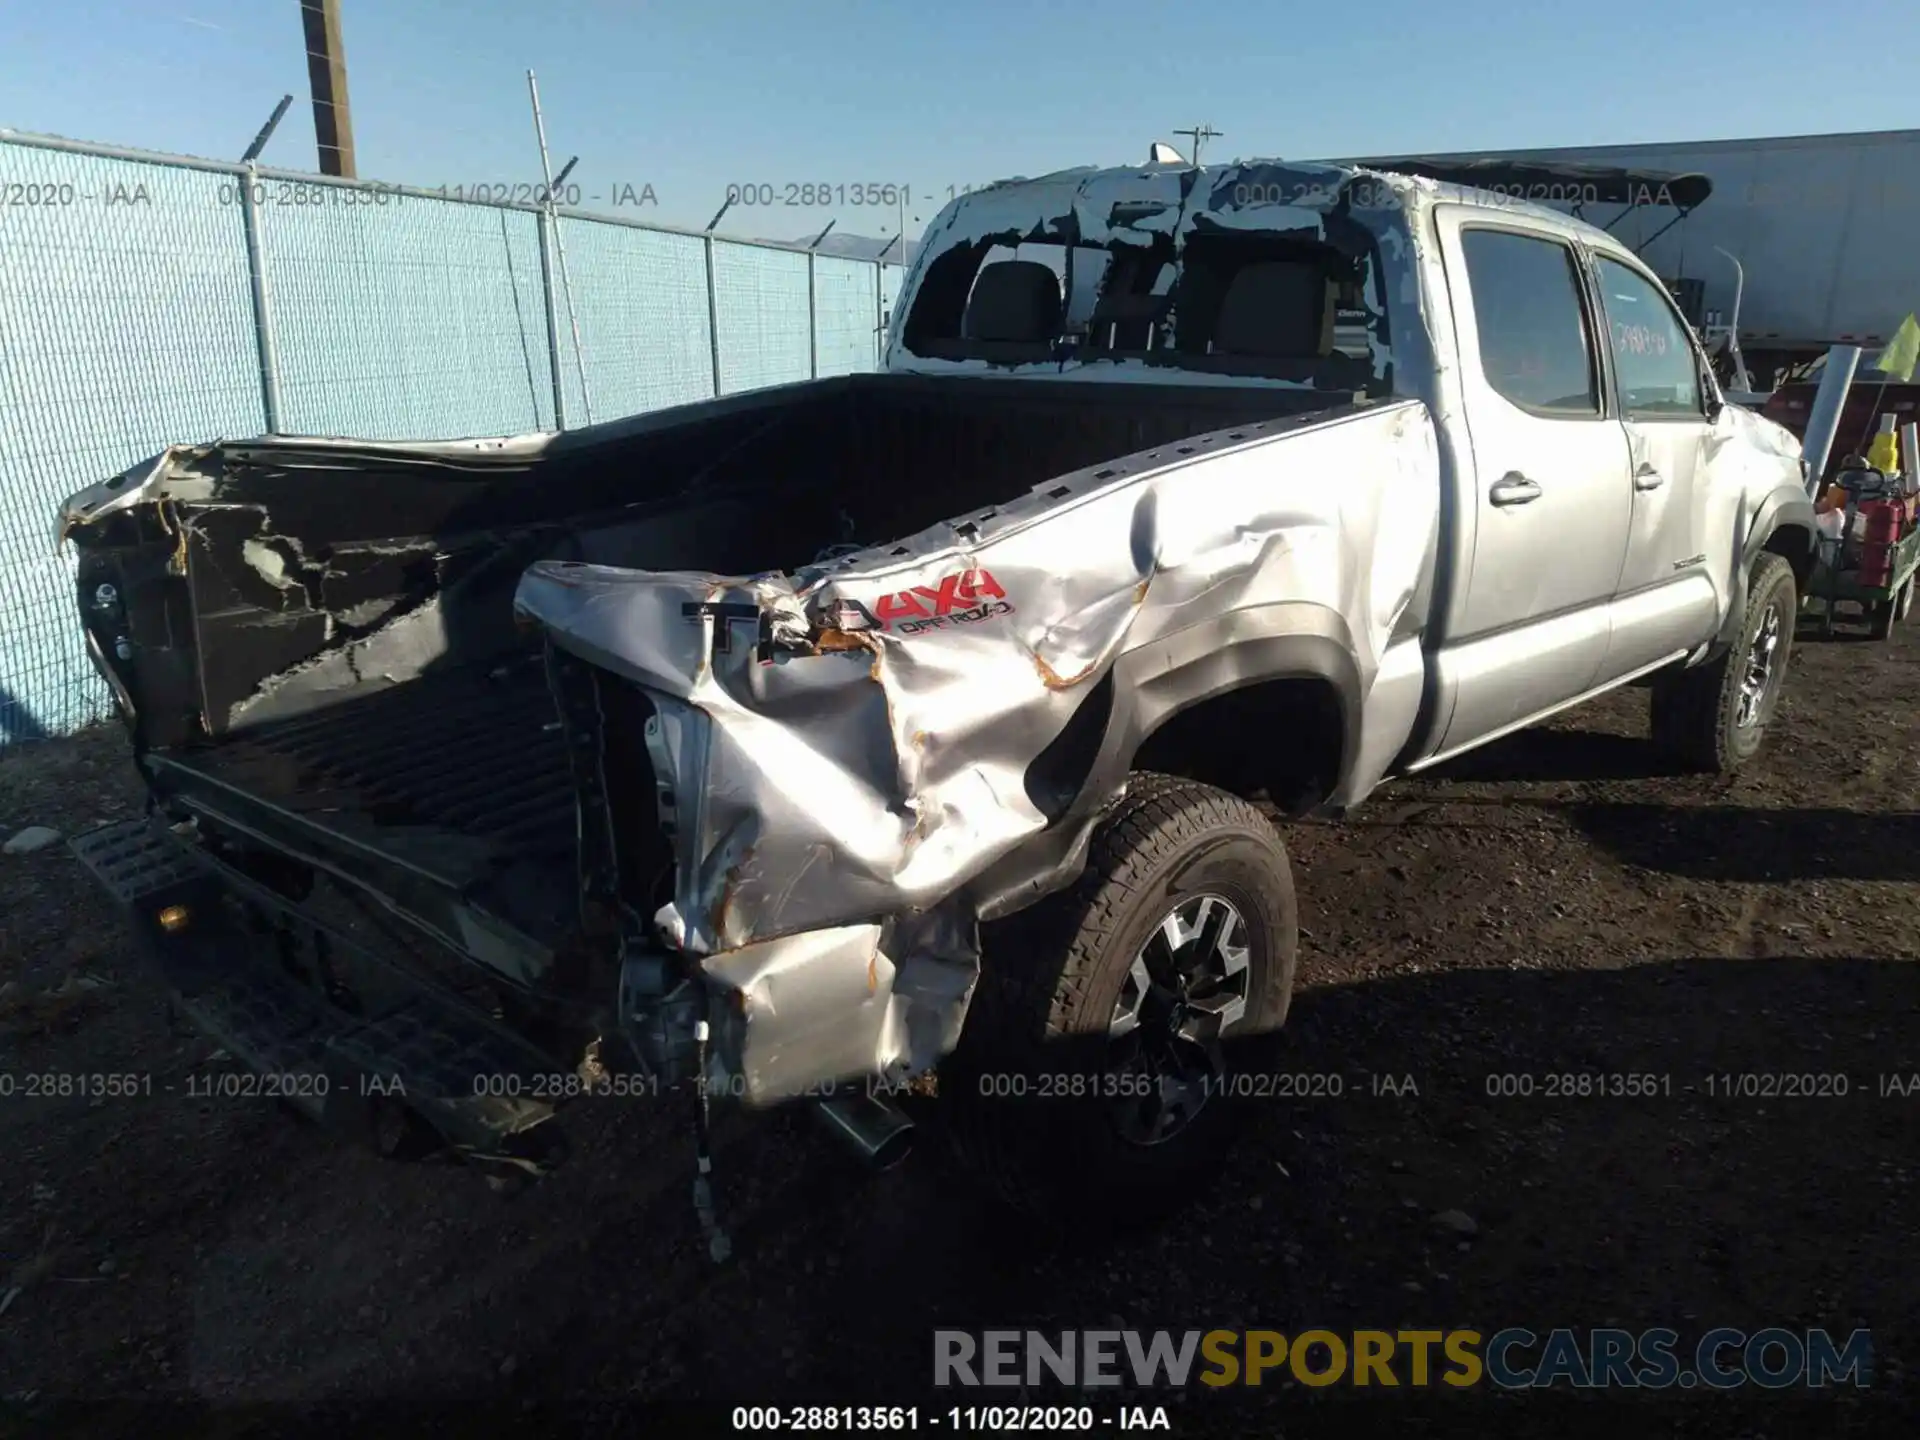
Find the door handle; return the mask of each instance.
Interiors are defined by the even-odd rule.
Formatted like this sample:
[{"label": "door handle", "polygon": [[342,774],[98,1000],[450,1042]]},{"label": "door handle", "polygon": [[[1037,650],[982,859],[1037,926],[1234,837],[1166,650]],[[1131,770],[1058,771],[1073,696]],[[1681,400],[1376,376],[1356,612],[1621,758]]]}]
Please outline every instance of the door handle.
[{"label": "door handle", "polygon": [[1650,465],[1643,463],[1636,470],[1634,478],[1634,488],[1638,491],[1649,491],[1657,489],[1664,484],[1664,476]]},{"label": "door handle", "polygon": [[1519,472],[1513,470],[1490,488],[1489,501],[1496,506],[1510,506],[1528,503],[1540,497],[1543,492],[1539,484],[1527,478]]}]

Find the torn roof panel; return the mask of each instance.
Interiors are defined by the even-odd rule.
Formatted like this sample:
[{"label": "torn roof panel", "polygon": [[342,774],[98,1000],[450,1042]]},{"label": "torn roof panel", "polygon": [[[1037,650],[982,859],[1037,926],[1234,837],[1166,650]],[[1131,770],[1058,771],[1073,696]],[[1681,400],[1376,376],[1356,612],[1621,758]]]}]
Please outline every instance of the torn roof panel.
[{"label": "torn roof panel", "polygon": [[1418,227],[1388,220],[1441,200],[1498,205],[1501,209],[1565,224],[1566,215],[1515,197],[1419,176],[1359,165],[1255,159],[1206,169],[1171,165],[1067,170],[1030,180],[1002,182],[954,199],[929,227],[903,293],[909,293],[934,254],[960,244],[1074,239],[1088,245],[1149,244],[1172,237],[1177,249],[1194,230],[1211,228],[1253,231],[1324,230],[1327,216],[1340,211],[1364,222],[1377,236],[1392,231],[1417,235]]},{"label": "torn roof panel", "polygon": [[1148,244],[1171,237],[1177,247],[1205,216],[1217,225],[1253,230],[1319,228],[1324,214],[1337,206],[1344,183],[1367,172],[1269,163],[1226,167],[1214,172],[1167,166],[1115,170],[1068,171],[1033,181],[1001,184],[957,198],[929,228],[909,286],[931,252],[962,244],[1074,239],[1088,245]]},{"label": "torn roof panel", "polygon": [[[1363,288],[1367,374],[1384,385],[1397,370],[1393,337],[1425,324],[1416,270],[1425,251],[1416,211],[1442,192],[1434,181],[1334,165],[1253,160],[1207,170],[1171,165],[1065,172],[1037,181],[1005,184],[955,199],[930,226],[906,281],[887,344],[885,369],[947,375],[1008,373],[1065,379],[1097,372],[1101,379],[1160,380],[1176,372],[1183,383],[1238,383],[1299,389],[1344,388],[1320,375],[1217,375],[1183,362],[1177,350],[1162,355],[1069,353],[1017,362],[981,356],[938,356],[907,349],[905,322],[932,264],[960,248],[1040,242],[1109,248],[1150,247],[1179,263],[1195,235],[1286,236],[1328,247],[1379,271]],[[1415,343],[1407,355],[1425,356],[1429,348]]]}]

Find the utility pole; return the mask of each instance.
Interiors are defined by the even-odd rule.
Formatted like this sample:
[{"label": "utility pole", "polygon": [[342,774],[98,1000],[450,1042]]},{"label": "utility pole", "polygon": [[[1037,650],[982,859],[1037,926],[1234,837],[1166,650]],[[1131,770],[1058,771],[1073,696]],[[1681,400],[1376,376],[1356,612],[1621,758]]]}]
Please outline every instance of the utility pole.
[{"label": "utility pole", "polygon": [[300,0],[314,115],[320,173],[345,178],[357,178],[338,0]]},{"label": "utility pole", "polygon": [[1201,162],[1201,153],[1205,139],[1220,138],[1224,133],[1216,130],[1208,123],[1204,122],[1199,126],[1171,132],[1177,135],[1191,137],[1193,141],[1192,152],[1192,163],[1197,169]]}]

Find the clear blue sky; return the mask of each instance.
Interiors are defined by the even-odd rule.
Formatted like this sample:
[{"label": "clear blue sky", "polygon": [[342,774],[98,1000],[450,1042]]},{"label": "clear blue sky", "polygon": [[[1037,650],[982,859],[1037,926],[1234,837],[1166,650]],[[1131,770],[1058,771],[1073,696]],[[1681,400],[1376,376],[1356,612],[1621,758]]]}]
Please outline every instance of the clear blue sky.
[{"label": "clear blue sky", "polygon": [[[946,187],[1075,165],[1141,160],[1151,140],[1204,121],[1224,132],[1207,157],[1334,155],[1695,139],[1919,126],[1920,5],[1911,0],[1752,0],[1719,4],[1634,0],[1584,7],[1503,0],[1378,0],[1339,7],[1197,0],[967,0],[937,5],[918,0],[343,0],[343,24],[360,175],[430,187],[538,179],[524,71],[537,69],[555,162],[577,153],[583,194],[610,197],[613,186],[652,184],[661,204],[645,216],[703,226],[732,182],[897,182],[944,201]],[[314,169],[314,138],[297,0],[0,0],[0,125],[153,149],[237,158],[283,92],[296,100],[262,159],[290,169]],[[728,216],[722,231],[789,238],[815,231],[836,211],[781,209]],[[844,210],[841,229],[891,234],[895,214]],[[917,203],[907,218],[926,222],[938,203]]]}]

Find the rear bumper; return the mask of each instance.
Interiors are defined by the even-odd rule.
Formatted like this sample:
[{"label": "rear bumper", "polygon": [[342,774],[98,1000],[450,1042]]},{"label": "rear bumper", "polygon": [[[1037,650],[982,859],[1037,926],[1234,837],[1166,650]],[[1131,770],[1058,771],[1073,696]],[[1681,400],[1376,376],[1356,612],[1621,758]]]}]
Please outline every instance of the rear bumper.
[{"label": "rear bumper", "polygon": [[[566,1066],[458,1000],[303,912],[286,898],[236,876],[156,821],[137,819],[90,832],[72,841],[74,853],[123,907],[144,953],[164,980],[178,1013],[263,1080],[252,1092],[280,1098],[315,1121],[349,1134],[370,1135],[377,1111],[394,1102],[415,1113],[467,1158],[524,1170],[550,1169],[565,1149],[547,1095],[564,1095]],[[321,980],[345,967],[357,974],[379,972],[386,982],[354,993],[379,996],[356,1013],[335,1002]],[[185,910],[185,922],[166,929],[158,917],[171,906]],[[299,954],[324,957],[312,972],[301,973]],[[265,916],[274,923],[266,929],[247,920]]]}]

